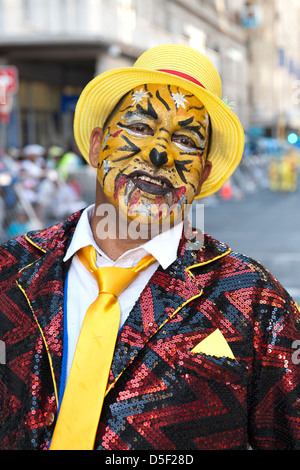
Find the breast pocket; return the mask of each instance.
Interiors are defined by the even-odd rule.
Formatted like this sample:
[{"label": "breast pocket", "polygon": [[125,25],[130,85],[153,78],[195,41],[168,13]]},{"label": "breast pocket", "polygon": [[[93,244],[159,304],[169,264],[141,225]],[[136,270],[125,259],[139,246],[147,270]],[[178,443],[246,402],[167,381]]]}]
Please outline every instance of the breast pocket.
[{"label": "breast pocket", "polygon": [[203,353],[194,353],[190,350],[183,351],[179,349],[176,354],[176,358],[174,364],[177,371],[180,375],[185,376],[191,375],[210,381],[215,381],[229,384],[233,384],[237,383],[242,384],[246,382],[249,375],[249,370],[247,365],[243,362],[225,357],[220,357],[210,356]]},{"label": "breast pocket", "polygon": [[182,441],[188,446],[192,443],[199,448],[211,448],[210,445],[215,445],[219,448],[227,448],[227,444],[221,441],[228,435],[228,429],[236,438],[238,444],[232,444],[228,438],[228,449],[232,445],[237,447],[246,440],[245,434],[247,427],[247,385],[249,381],[249,372],[247,366],[243,362],[224,357],[220,358],[199,353],[193,353],[189,350],[177,350],[173,361],[174,374],[177,379],[174,383],[174,391],[173,395],[176,399],[177,403],[181,403],[181,409],[185,409],[184,418],[191,422],[184,429],[190,429],[190,435],[180,434]]}]

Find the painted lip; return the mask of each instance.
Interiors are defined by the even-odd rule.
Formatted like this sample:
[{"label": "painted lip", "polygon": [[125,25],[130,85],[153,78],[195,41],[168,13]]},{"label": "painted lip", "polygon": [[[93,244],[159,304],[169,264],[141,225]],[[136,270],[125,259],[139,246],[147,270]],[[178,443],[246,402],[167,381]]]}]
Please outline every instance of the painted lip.
[{"label": "painted lip", "polygon": [[164,195],[176,189],[172,184],[166,177],[160,176],[154,176],[146,172],[140,171],[134,171],[127,176],[127,179],[131,180],[140,190],[156,195]]}]

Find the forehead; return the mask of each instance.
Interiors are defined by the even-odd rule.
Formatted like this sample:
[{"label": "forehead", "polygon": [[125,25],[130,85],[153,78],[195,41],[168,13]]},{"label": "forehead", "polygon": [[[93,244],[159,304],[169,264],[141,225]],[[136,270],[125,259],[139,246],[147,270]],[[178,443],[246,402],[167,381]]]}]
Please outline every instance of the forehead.
[{"label": "forehead", "polygon": [[[125,99],[124,104],[142,112],[143,108],[148,109],[151,105],[157,113],[175,112],[179,116],[190,114],[198,115],[199,119],[207,113],[202,102],[195,96],[182,88],[175,86],[152,84],[148,84],[135,87],[127,96]],[[120,108],[124,110],[124,105]]]}]

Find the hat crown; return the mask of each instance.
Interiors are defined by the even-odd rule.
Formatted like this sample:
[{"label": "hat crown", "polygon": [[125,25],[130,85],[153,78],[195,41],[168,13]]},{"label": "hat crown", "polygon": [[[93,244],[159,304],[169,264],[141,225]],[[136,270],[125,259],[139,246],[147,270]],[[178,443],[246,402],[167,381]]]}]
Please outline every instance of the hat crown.
[{"label": "hat crown", "polygon": [[190,77],[191,81],[198,82],[207,90],[221,98],[222,94],[222,86],[220,76],[217,70],[210,60],[205,55],[191,47],[182,45],[172,44],[166,45],[156,46],[146,51],[138,58],[133,67],[135,68],[149,70],[172,71],[183,74],[185,77]]}]

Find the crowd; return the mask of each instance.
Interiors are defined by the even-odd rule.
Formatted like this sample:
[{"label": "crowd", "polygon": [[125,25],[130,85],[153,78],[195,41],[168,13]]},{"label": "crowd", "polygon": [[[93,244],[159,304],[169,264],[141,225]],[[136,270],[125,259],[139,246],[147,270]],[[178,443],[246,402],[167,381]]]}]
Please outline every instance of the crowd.
[{"label": "crowd", "polygon": [[270,163],[269,169],[269,173],[270,189],[273,191],[289,192],[293,192],[297,190],[298,184],[298,159],[296,154],[292,153],[286,155],[280,160],[273,159]]},{"label": "crowd", "polygon": [[208,201],[212,204],[222,200],[241,199],[254,192],[268,189],[272,191],[285,192],[293,192],[297,190],[298,186],[300,163],[300,149],[293,147],[275,139],[246,139],[244,156],[241,163],[231,178],[224,184],[219,192],[214,196],[212,201]]},{"label": "crowd", "polygon": [[29,230],[41,228],[64,219],[71,213],[84,207],[89,203],[87,194],[84,190],[87,186],[91,191],[95,185],[84,185],[84,180],[94,179],[95,175],[90,168],[73,148],[65,149],[55,144],[47,149],[39,145],[28,145],[21,149],[10,149],[0,154],[0,242],[24,233]]},{"label": "crowd", "polygon": [[[71,213],[84,207],[93,201],[95,188],[95,172],[85,161],[74,148],[65,149],[56,145],[45,148],[40,145],[28,145],[21,149],[9,149],[5,152],[0,150],[0,243],[10,238],[23,234],[27,231],[44,227],[63,220]],[[250,193],[265,189],[284,192],[297,190],[300,163],[299,152],[294,149],[284,149],[270,140],[266,142],[261,140],[253,145],[253,141],[246,143],[244,158],[235,173],[223,186],[219,192],[205,200],[206,205],[218,204],[221,200],[242,199]]]}]

